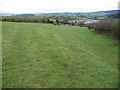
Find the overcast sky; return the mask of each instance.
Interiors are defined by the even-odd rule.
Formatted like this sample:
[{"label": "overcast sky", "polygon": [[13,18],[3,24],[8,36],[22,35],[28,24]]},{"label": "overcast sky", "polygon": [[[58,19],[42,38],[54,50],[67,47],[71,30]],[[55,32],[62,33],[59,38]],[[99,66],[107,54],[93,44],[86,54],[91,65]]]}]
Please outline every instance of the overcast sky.
[{"label": "overcast sky", "polygon": [[117,10],[118,8],[118,4],[119,0],[0,0],[0,12],[1,12],[5,13],[3,12],[16,13],[34,13],[51,12],[89,12],[100,11],[113,10]]}]

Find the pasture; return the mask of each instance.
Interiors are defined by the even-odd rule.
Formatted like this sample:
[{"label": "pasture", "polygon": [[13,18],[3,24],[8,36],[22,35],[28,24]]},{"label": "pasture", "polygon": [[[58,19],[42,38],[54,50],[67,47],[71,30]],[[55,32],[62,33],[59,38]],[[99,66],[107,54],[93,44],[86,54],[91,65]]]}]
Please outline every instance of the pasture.
[{"label": "pasture", "polygon": [[26,23],[6,22],[2,22],[2,34],[3,38],[2,42],[3,46],[2,45],[3,52],[2,69],[3,71],[2,76],[2,80],[3,88],[117,88],[118,82],[118,48],[116,45],[117,41],[112,40],[105,37],[97,34],[91,31],[84,27],[72,26],[60,26],[48,24],[32,23]]}]

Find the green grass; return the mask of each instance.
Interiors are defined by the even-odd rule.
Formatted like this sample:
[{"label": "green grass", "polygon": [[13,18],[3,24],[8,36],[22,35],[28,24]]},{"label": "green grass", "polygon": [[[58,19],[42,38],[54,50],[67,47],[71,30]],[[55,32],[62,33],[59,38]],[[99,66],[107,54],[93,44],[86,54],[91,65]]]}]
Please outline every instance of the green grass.
[{"label": "green grass", "polygon": [[[43,16],[2,16],[2,18],[6,18],[11,19],[9,18],[17,19],[21,19],[19,18],[23,19],[25,18],[29,19],[27,18],[32,19],[43,19],[45,17]],[[0,16],[0,18],[1,18],[1,17]]]},{"label": "green grass", "polygon": [[95,12],[91,13],[87,13],[87,14],[85,13],[81,14],[87,17],[106,17],[104,16],[109,15],[109,13],[101,12]]},{"label": "green grass", "polygon": [[105,19],[107,17],[104,16],[102,17],[97,17],[97,19]]},{"label": "green grass", "polygon": [[43,19],[45,17],[43,16],[27,16],[28,18],[33,19]]},{"label": "green grass", "polygon": [[118,81],[118,56],[118,51],[117,53],[118,47],[113,45],[117,42],[92,32],[86,28],[82,27],[72,26],[67,27],[63,26],[57,26],[48,24],[30,23],[21,23],[7,22],[3,22],[3,59],[2,63],[3,73],[3,88],[58,88],[113,88],[117,87]]},{"label": "green grass", "polygon": [[89,18],[85,17],[73,16],[70,17],[73,18],[74,18],[78,20],[91,20]]}]

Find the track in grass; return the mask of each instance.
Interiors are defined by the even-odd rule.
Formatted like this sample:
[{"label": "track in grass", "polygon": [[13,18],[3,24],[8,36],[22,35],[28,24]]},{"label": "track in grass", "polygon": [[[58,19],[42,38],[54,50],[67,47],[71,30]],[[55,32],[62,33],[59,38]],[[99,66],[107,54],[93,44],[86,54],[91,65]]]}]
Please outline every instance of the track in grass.
[{"label": "track in grass", "polygon": [[2,63],[3,69],[3,88],[52,88],[88,88],[102,88],[102,87],[106,88],[117,87],[118,71],[118,62],[117,58],[118,54],[117,50],[117,46],[113,46],[116,42],[94,33],[86,28],[82,27],[77,27],[71,26],[67,27],[63,26],[58,26],[46,24],[32,23],[19,23],[7,22],[3,22],[3,65]]}]

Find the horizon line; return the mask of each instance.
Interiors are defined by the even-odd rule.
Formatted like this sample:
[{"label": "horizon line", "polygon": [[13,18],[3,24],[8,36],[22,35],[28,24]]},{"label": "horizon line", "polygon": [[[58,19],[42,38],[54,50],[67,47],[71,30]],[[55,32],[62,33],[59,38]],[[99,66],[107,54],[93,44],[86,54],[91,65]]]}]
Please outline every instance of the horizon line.
[{"label": "horizon line", "polygon": [[77,11],[58,11],[48,12],[50,11],[46,12],[47,11],[39,12],[32,12],[26,13],[28,12],[22,13],[10,12],[0,12],[0,14],[42,14],[47,13],[45,14],[50,13],[88,13],[99,12],[110,11],[117,10],[115,11],[120,11],[120,10],[116,9],[111,9],[109,10],[105,10],[93,11],[81,11],[83,12]]}]

